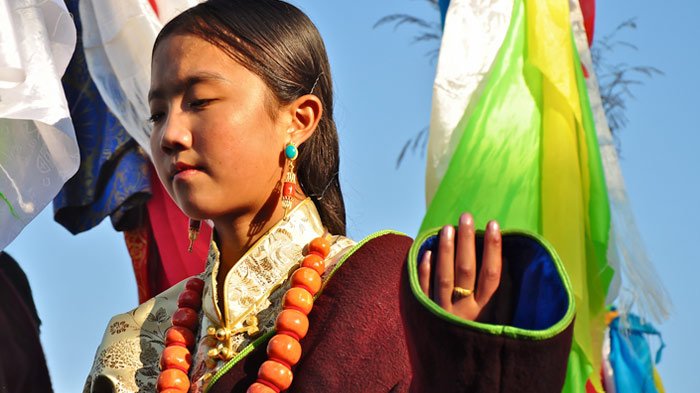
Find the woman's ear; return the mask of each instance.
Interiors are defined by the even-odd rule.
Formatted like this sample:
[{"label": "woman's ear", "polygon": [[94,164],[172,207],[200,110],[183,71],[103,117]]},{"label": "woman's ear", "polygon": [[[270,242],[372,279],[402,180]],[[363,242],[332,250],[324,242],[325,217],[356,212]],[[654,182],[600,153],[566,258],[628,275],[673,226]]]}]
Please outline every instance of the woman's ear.
[{"label": "woman's ear", "polygon": [[308,139],[314,133],[323,114],[323,106],[320,100],[316,95],[311,94],[307,94],[298,98],[287,107],[291,116],[291,123],[290,140],[298,146]]}]

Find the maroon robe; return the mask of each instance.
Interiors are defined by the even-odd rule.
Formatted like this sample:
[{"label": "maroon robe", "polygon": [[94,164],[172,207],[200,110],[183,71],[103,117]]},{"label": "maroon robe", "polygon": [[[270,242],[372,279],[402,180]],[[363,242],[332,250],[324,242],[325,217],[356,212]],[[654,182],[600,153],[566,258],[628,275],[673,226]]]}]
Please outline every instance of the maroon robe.
[{"label": "maroon robe", "polygon": [[[469,327],[436,314],[421,304],[410,288],[406,261],[417,263],[418,257],[407,258],[413,240],[396,234],[388,234],[371,239],[346,259],[327,284],[309,316],[310,324],[309,334],[302,340],[302,358],[294,368],[294,380],[289,392],[364,392],[560,392],[564,381],[573,328],[573,302],[568,281],[558,268],[556,256],[550,255],[551,263],[541,255],[553,252],[530,236],[503,234],[504,280],[509,283],[498,290],[490,307],[494,310],[506,310],[506,315],[486,322],[508,326],[516,319],[534,330],[549,332],[536,338],[518,337],[507,329],[501,335]],[[209,392],[243,392],[255,381],[258,368],[266,358],[265,349],[269,336],[258,340],[256,348],[250,354],[231,366],[225,374],[211,383]],[[538,279],[534,294],[529,285]],[[539,254],[539,263],[530,262]],[[550,314],[542,317],[533,314]]]}]

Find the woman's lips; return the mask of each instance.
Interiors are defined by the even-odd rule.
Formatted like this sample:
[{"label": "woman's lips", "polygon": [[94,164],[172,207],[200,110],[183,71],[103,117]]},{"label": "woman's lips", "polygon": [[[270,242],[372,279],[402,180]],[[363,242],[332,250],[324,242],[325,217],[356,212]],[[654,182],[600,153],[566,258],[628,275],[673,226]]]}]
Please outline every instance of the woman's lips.
[{"label": "woman's lips", "polygon": [[192,165],[178,162],[176,163],[172,172],[170,172],[174,174],[172,176],[173,180],[180,179],[185,179],[195,175],[202,172],[202,168],[197,166]]}]

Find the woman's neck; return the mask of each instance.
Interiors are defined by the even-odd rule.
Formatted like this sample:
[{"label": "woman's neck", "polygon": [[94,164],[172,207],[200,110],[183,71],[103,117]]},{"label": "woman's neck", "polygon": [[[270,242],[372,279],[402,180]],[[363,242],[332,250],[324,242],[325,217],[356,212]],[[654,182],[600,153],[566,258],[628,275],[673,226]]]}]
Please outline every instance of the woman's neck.
[{"label": "woman's neck", "polygon": [[247,215],[226,219],[222,219],[214,221],[214,225],[216,232],[218,246],[220,253],[220,260],[219,273],[225,275],[261,236],[268,232],[274,225],[282,219],[284,215],[284,211],[280,208],[269,211],[261,210],[254,214]]},{"label": "woman's neck", "polygon": [[[219,306],[223,308],[223,288],[227,274],[248,250],[265,234],[284,217],[284,210],[279,202],[279,195],[270,198],[261,208],[248,214],[222,217],[214,220],[216,239],[220,253],[218,274],[215,278],[217,282]],[[292,202],[292,209],[298,205],[306,196],[299,198],[294,198]]]}]

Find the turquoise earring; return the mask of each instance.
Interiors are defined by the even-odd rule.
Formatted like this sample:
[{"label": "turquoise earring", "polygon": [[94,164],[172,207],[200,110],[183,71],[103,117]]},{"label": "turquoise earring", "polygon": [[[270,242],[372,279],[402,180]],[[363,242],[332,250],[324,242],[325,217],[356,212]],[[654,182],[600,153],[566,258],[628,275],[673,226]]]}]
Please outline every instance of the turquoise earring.
[{"label": "turquoise earring", "polygon": [[284,152],[288,162],[288,169],[284,181],[282,185],[281,198],[282,205],[284,209],[284,216],[286,219],[288,211],[292,205],[292,201],[296,188],[296,176],[294,172],[294,162],[298,156],[298,150],[296,146],[293,142],[289,142],[285,147]]}]

